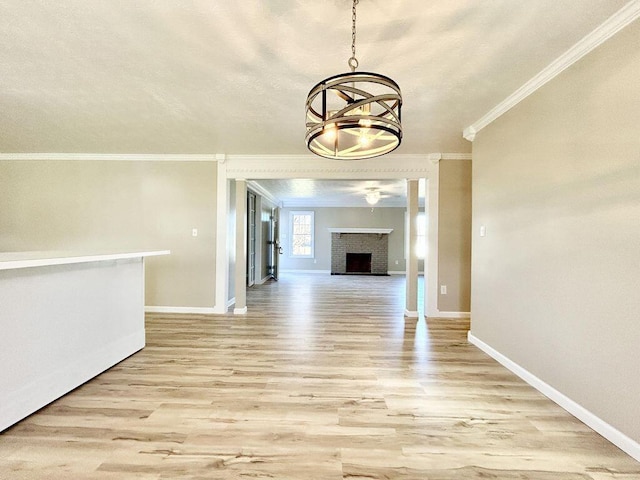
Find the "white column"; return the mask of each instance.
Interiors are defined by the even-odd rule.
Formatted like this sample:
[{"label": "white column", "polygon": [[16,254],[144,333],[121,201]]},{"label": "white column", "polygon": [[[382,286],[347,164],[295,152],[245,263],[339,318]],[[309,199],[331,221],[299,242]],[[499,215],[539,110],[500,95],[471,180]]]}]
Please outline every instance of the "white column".
[{"label": "white column", "polygon": [[419,208],[419,181],[416,179],[407,179],[407,204],[409,251],[408,250],[406,273],[406,301],[405,316],[411,318],[418,318],[417,297],[418,271],[417,243],[418,239],[417,227]]},{"label": "white column", "polygon": [[228,203],[228,181],[226,169],[226,159],[225,155],[216,155],[217,165],[216,208],[216,245],[215,249],[216,259],[216,273],[214,313],[223,314],[227,312],[227,306],[229,287],[229,270],[227,230],[229,206]]},{"label": "white column", "polygon": [[432,168],[427,181],[427,203],[428,207],[427,216],[428,221],[427,242],[426,268],[424,285],[425,317],[439,317],[438,303],[438,245],[439,199],[439,158],[432,160],[434,167]]},{"label": "white column", "polygon": [[263,260],[263,247],[267,242],[268,239],[263,237],[262,220],[263,199],[262,195],[256,195],[256,202],[255,206],[256,210],[256,230],[255,235],[256,241],[255,264],[255,284],[262,284],[263,280],[263,274],[262,270]]},{"label": "white column", "polygon": [[246,242],[247,230],[247,184],[245,179],[237,179],[235,196],[236,206],[236,252],[235,275],[235,303],[234,314],[244,314],[247,312],[246,299],[246,254],[247,246]]}]

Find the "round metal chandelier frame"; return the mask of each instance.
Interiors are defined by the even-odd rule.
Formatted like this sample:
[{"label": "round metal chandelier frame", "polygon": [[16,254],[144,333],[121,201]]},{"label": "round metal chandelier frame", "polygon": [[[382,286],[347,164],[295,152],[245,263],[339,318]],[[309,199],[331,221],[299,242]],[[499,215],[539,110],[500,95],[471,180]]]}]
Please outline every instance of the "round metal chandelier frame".
[{"label": "round metal chandelier frame", "polygon": [[369,72],[353,72],[332,76],[322,81],[312,88],[306,102],[307,122],[306,144],[313,153],[326,158],[350,160],[370,158],[386,154],[394,150],[400,145],[402,137],[401,116],[402,99],[400,89],[396,82],[386,76]]},{"label": "round metal chandelier frame", "polygon": [[358,66],[355,44],[356,40],[356,6],[359,0],[353,0],[352,15],[352,55],[347,62],[352,72],[337,75],[327,78],[314,86],[309,93],[306,102],[306,132],[305,141],[310,151],[325,158],[345,160],[354,160],[372,158],[386,154],[396,149],[402,141],[402,131],[401,118],[402,96],[398,84],[389,77],[376,73],[355,71]]}]

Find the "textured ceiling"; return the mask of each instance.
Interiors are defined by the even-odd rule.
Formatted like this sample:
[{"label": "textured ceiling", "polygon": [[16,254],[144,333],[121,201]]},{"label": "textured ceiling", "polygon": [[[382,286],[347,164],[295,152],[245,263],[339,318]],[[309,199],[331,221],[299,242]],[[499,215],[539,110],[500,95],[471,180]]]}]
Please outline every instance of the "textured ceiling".
[{"label": "textured ceiling", "polygon": [[[197,153],[256,154],[304,154],[304,103],[309,89],[324,77],[346,71],[350,48],[351,0],[135,0],[0,0],[0,153],[54,152],[184,154]],[[402,87],[404,140],[397,153],[470,152],[471,144],[462,138],[462,131],[626,4],[626,0],[392,0],[361,0],[358,9],[357,55],[362,69],[391,76]]]}]

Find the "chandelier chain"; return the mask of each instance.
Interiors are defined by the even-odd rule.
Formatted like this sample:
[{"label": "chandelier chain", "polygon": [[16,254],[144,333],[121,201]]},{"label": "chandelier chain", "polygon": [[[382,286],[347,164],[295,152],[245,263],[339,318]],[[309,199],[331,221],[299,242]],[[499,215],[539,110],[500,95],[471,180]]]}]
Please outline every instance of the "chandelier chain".
[{"label": "chandelier chain", "polygon": [[358,66],[358,61],[356,57],[356,6],[359,2],[359,0],[353,0],[352,11],[352,43],[351,47],[352,55],[348,60],[348,64],[352,72],[355,72],[355,70]]}]

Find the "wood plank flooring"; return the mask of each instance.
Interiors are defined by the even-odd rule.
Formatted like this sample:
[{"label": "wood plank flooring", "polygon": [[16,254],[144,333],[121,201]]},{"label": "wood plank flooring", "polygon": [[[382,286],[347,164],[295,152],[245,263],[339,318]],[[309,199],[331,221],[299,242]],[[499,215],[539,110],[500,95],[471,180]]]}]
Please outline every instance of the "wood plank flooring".
[{"label": "wood plank flooring", "polygon": [[290,275],[249,290],[247,316],[148,315],[146,348],[0,435],[0,479],[281,479],[416,480],[495,479],[572,480],[640,479],[640,465],[467,342],[468,320],[404,320],[404,277]]}]

